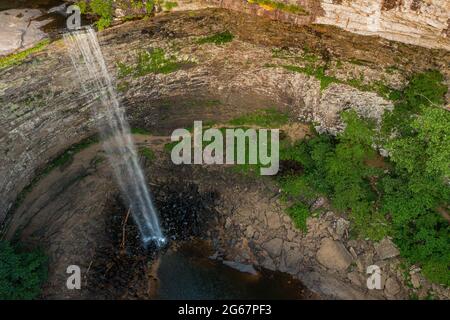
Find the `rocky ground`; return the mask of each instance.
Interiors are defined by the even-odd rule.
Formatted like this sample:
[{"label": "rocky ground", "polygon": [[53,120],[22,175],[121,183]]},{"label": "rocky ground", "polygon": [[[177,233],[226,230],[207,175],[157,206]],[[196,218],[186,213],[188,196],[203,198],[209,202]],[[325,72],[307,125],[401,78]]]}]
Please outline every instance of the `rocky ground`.
[{"label": "rocky ground", "polygon": [[[135,139],[138,147],[151,147],[156,156],[152,160],[140,159],[144,166],[160,212],[163,226],[172,243],[197,238],[208,240],[214,252],[212,258],[229,263],[240,269],[254,266],[287,273],[298,279],[317,297],[329,299],[408,299],[416,296],[423,299],[429,297],[448,299],[449,290],[429,283],[421,276],[419,268],[404,269],[397,249],[388,238],[378,243],[349,237],[349,221],[331,211],[325,199],[320,198],[311,205],[314,210],[321,213],[308,219],[308,231],[305,233],[297,229],[284,211],[286,205],[279,200],[280,193],[273,179],[240,173],[229,166],[176,166],[171,163],[168,152],[163,148],[168,138],[137,135]],[[151,262],[155,255],[153,248],[146,250],[141,247],[137,231],[112,184],[109,168],[99,145],[93,145],[75,155],[71,163],[53,171],[39,182],[25,199],[9,224],[9,238],[16,234],[26,244],[43,246],[50,256],[50,276],[42,298],[103,298],[140,299],[152,297],[156,283],[155,270]],[[65,288],[65,268],[70,264],[78,264],[82,269],[84,291],[70,291]],[[367,268],[370,264],[381,267],[382,290],[368,290],[366,282],[368,277]]]}]

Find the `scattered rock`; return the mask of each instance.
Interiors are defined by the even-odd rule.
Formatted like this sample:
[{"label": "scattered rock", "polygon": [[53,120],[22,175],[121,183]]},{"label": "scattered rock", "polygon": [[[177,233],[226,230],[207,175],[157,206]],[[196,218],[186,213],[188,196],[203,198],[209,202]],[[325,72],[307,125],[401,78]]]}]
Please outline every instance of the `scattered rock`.
[{"label": "scattered rock", "polygon": [[276,270],[276,266],[273,260],[269,257],[264,257],[266,258],[262,261],[261,265],[265,268],[269,270],[275,271]]},{"label": "scattered rock", "polygon": [[289,229],[287,232],[287,239],[290,241],[292,241],[296,235],[297,234],[293,231]]},{"label": "scattered rock", "polygon": [[363,273],[364,271],[365,273],[365,268],[363,263],[361,259],[357,258],[359,259],[356,259],[356,264],[358,271]]},{"label": "scattered rock", "polygon": [[410,277],[411,283],[413,286],[413,287],[417,289],[421,287],[421,280],[418,274],[416,273],[410,273]]},{"label": "scattered rock", "polygon": [[231,228],[230,227],[232,223],[231,218],[227,217],[225,223],[225,227],[224,225],[225,229]]},{"label": "scattered rock", "polygon": [[336,223],[336,227],[335,231],[339,238],[343,239],[342,238],[347,235],[349,225],[350,225],[349,221],[346,220],[342,218],[339,218]]},{"label": "scattered rock", "polygon": [[387,296],[391,296],[392,297],[396,295],[400,292],[400,285],[398,281],[394,278],[391,277],[387,279],[385,283],[385,292]]},{"label": "scattered rock", "polygon": [[375,244],[375,249],[378,256],[381,260],[383,260],[395,257],[399,255],[399,251],[390,239],[386,238],[385,238],[378,243],[379,244]]},{"label": "scattered rock", "polygon": [[280,219],[279,215],[275,212],[269,212],[267,213],[266,214],[267,222],[269,229],[278,229],[281,225]]},{"label": "scattered rock", "polygon": [[250,225],[249,225],[246,230],[245,232],[245,236],[249,239],[252,238],[255,232],[254,228]]},{"label": "scattered rock", "polygon": [[262,247],[268,252],[270,256],[275,257],[276,257],[280,256],[282,249],[283,240],[279,238],[275,238],[273,239],[268,241],[263,244]]},{"label": "scattered rock", "polygon": [[357,286],[361,287],[363,284],[363,278],[360,273],[359,273],[355,271],[348,273],[348,275],[347,276],[351,283]]},{"label": "scattered rock", "polygon": [[350,252],[354,259],[355,258],[356,259],[357,258],[357,254],[354,248],[352,247],[351,246],[349,250]]},{"label": "scattered rock", "polygon": [[324,197],[320,197],[317,199],[316,200],[311,207],[311,211],[314,211],[318,209],[323,207],[326,203],[326,199]]},{"label": "scattered rock", "polygon": [[317,260],[324,266],[330,269],[340,270],[344,270],[349,267],[353,260],[352,256],[341,242],[332,240],[326,237],[322,242],[319,250],[316,256]]}]

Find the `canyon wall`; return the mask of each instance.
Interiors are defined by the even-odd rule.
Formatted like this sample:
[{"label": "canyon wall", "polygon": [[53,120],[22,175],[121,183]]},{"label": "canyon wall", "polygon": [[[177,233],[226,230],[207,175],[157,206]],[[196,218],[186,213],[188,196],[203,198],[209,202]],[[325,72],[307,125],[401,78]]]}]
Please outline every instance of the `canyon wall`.
[{"label": "canyon wall", "polygon": [[367,35],[376,35],[391,40],[432,48],[441,48],[450,50],[450,26],[450,1],[446,0],[286,0],[281,2],[298,6],[304,8],[307,14],[294,14],[287,11],[273,9],[270,5],[261,4],[258,0],[211,0],[222,7],[298,24],[305,24],[312,23],[333,25],[355,33]]},{"label": "canyon wall", "polygon": [[[171,11],[194,10],[209,7],[220,7],[253,15],[262,16],[299,25],[310,24],[323,24],[335,26],[351,32],[366,35],[376,35],[387,39],[420,46],[450,50],[450,0],[445,0],[178,0],[176,6],[168,9],[163,5],[157,5],[155,10],[157,13]],[[115,0],[115,15],[119,17],[145,14],[145,6],[136,7],[136,2],[129,0]]]},{"label": "canyon wall", "polygon": [[449,39],[450,31],[449,27],[450,17],[450,0],[321,0],[321,6],[324,14],[320,14],[315,18],[314,23],[334,25],[349,31],[369,35],[378,35],[388,39],[416,45],[434,48],[444,48],[450,51],[450,43]]},{"label": "canyon wall", "polygon": [[[322,129],[332,133],[341,128],[338,112],[350,108],[365,116],[378,119],[385,108],[392,108],[392,103],[376,92],[362,91],[347,84],[348,80],[355,79],[368,86],[379,81],[395,88],[404,86],[405,78],[402,72],[411,73],[436,68],[446,71],[450,56],[445,51],[408,46],[374,38],[353,34],[325,26],[296,26],[219,9],[195,12],[183,12],[122,24],[99,33],[102,50],[112,75],[117,75],[116,63],[121,62],[131,66],[135,64],[137,52],[157,47],[164,49],[167,54],[187,61],[179,71],[168,74],[154,74],[130,79],[124,83],[122,79],[116,79],[121,87],[127,87],[121,96],[132,124],[160,134],[169,134],[176,128],[187,127],[195,120],[210,120],[219,118],[224,121],[257,108],[282,107],[290,109],[293,118],[319,123]],[[21,64],[0,70],[0,223],[15,204],[19,194],[44,170],[53,164],[52,160],[63,153],[68,147],[97,132],[92,110],[95,103],[91,96],[80,94],[80,87],[63,43],[56,40],[45,50],[27,59]],[[341,80],[322,88],[321,80],[303,73],[286,70],[282,65],[298,63],[297,58],[305,54],[304,47],[317,53],[317,59],[326,59],[329,66],[328,75]],[[226,30],[233,33],[237,39],[225,45],[198,45],[198,38]],[[205,113],[205,109],[196,106],[201,96],[206,103],[218,100],[222,103]],[[285,57],[274,55],[273,48],[289,48]],[[365,59],[364,65],[353,63],[351,59]],[[388,69],[395,64],[401,71]],[[180,96],[180,101],[167,100]]]}]

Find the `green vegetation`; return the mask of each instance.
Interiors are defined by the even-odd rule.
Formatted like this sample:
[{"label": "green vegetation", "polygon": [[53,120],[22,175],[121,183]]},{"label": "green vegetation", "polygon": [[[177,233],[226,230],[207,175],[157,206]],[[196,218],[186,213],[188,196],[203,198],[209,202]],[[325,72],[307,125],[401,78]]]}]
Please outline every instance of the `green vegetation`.
[{"label": "green vegetation", "polygon": [[[311,52],[309,48],[304,48],[304,52],[302,55],[296,54],[291,54],[288,50],[276,48],[272,50],[272,57],[282,59],[288,59],[292,61],[301,62],[304,66],[300,66],[291,64],[276,65],[272,64],[266,64],[266,67],[278,67],[280,66],[289,71],[294,72],[303,73],[314,77],[320,81],[321,86],[321,90],[326,89],[330,84],[335,83],[345,84],[357,88],[358,90],[375,92],[381,96],[391,99],[391,95],[396,90],[393,90],[380,81],[376,81],[368,84],[364,82],[363,75],[358,79],[341,80],[327,72],[330,64],[327,62],[320,56]],[[352,60],[351,62],[358,64],[368,63],[361,60]],[[338,60],[335,65],[337,69],[342,66],[342,62]]]},{"label": "green vegetation", "polygon": [[258,126],[264,128],[278,128],[288,122],[289,117],[288,115],[277,110],[273,108],[265,109],[259,110],[237,118],[230,120],[229,124],[238,126],[253,125]]},{"label": "green vegetation", "polygon": [[118,73],[118,77],[121,78],[131,75],[134,77],[140,77],[150,73],[159,74],[157,73],[167,74],[175,71],[179,69],[182,64],[176,60],[175,56],[167,56],[162,48],[155,48],[150,51],[142,51],[138,53],[137,60],[136,64],[133,66],[120,62],[117,63]]},{"label": "green vegetation", "polygon": [[169,1],[165,1],[164,3],[163,1],[163,6],[165,10],[170,11],[174,8],[178,6],[178,3],[177,2]]},{"label": "green vegetation", "polygon": [[147,129],[136,127],[134,127],[130,129],[131,133],[133,134],[150,135],[151,133]]},{"label": "green vegetation", "polygon": [[268,9],[276,9],[282,11],[300,15],[308,15],[308,12],[302,7],[298,5],[291,4],[287,4],[282,2],[270,0],[248,0],[249,3],[253,3],[257,4],[262,7]]},{"label": "green vegetation", "polygon": [[80,13],[83,14],[87,14],[89,9],[89,5],[86,0],[83,0],[75,2],[75,6],[76,4],[80,9]]},{"label": "green vegetation", "polygon": [[307,226],[306,222],[309,215],[309,208],[304,204],[300,202],[298,202],[292,206],[287,209],[288,214],[292,219],[296,227],[301,230],[305,232],[307,231]]},{"label": "green vegetation", "polygon": [[287,147],[281,152],[280,159],[299,162],[304,170],[304,174],[298,177],[292,177],[286,182],[282,181],[282,186],[287,184],[288,195],[293,194],[294,186],[298,186],[307,191],[307,197],[302,201],[306,204],[316,197],[324,194],[330,198],[335,209],[342,212],[350,211],[355,230],[360,234],[378,240],[387,235],[386,221],[377,211],[377,190],[370,184],[383,170],[367,165],[370,160],[374,160],[376,156],[375,152],[372,148],[374,129],[373,124],[359,119],[355,112],[347,112],[342,115],[347,125],[346,130],[335,138],[325,135],[320,135]]},{"label": "green vegetation", "polygon": [[364,84],[362,79],[352,79],[345,81],[337,78],[333,76],[326,75],[326,66],[315,66],[315,64],[308,64],[304,67],[301,67],[293,65],[283,65],[282,67],[289,71],[303,73],[308,75],[313,76],[320,81],[321,86],[321,90],[326,89],[330,84],[335,83],[339,83],[349,85],[358,89],[362,91],[370,91],[378,93],[381,96],[388,98],[390,98],[393,90],[389,88],[384,84],[380,82],[376,82],[371,84]]},{"label": "green vegetation", "polygon": [[198,44],[212,43],[217,45],[221,45],[225,43],[231,42],[234,38],[234,35],[227,30],[227,31],[222,32],[214,34],[214,35],[202,38],[197,41]]},{"label": "green vegetation", "polygon": [[331,83],[338,83],[339,81],[338,79],[334,77],[328,76],[325,74],[325,69],[324,67],[320,67],[316,68],[312,65],[308,65],[304,67],[300,67],[291,65],[283,65],[283,67],[287,70],[295,72],[304,73],[308,75],[316,77],[320,82],[321,84],[321,90],[323,90],[327,88]]},{"label": "green vegetation", "polygon": [[145,5],[146,11],[147,15],[148,14],[152,13],[155,5],[155,1],[153,0],[147,0]]},{"label": "green vegetation", "polygon": [[50,43],[50,39],[44,39],[36,44],[34,47],[24,50],[20,52],[9,55],[2,57],[0,57],[0,69],[6,68],[15,65],[19,64],[29,56],[34,53],[41,51]]},{"label": "green vegetation", "polygon": [[[395,110],[386,113],[381,130],[368,120],[359,118],[354,111],[341,114],[347,128],[335,137],[317,134],[310,139],[285,145],[280,151],[280,159],[294,161],[302,166],[303,174],[293,174],[278,178],[286,200],[294,204],[287,211],[293,218],[296,224],[304,228],[303,220],[307,215],[308,204],[320,195],[328,197],[336,210],[348,214],[353,223],[352,232],[357,235],[377,240],[387,235],[392,236],[407,263],[421,265],[424,274],[432,281],[450,286],[450,275],[448,271],[450,260],[450,225],[442,216],[442,212],[448,211],[450,195],[448,180],[450,176],[450,113],[441,107],[446,89],[442,83],[443,77],[438,72],[430,71],[412,77],[407,87],[397,94]],[[389,158],[383,159],[373,150],[373,145],[378,145],[389,151]]]},{"label": "green vegetation", "polygon": [[90,1],[82,0],[75,3],[78,5],[82,14],[91,14],[96,15],[98,19],[95,23],[99,31],[103,30],[111,25],[113,18],[113,0],[92,0]]},{"label": "green vegetation", "polygon": [[141,147],[139,150],[139,154],[141,155],[150,161],[153,161],[156,157],[154,153],[150,148],[146,147]]},{"label": "green vegetation", "polygon": [[9,242],[4,241],[0,241],[0,300],[15,300],[24,299],[28,300],[37,298],[41,291],[41,287],[47,278],[47,258],[41,250],[37,250],[29,252],[24,251],[17,248],[13,248]]}]

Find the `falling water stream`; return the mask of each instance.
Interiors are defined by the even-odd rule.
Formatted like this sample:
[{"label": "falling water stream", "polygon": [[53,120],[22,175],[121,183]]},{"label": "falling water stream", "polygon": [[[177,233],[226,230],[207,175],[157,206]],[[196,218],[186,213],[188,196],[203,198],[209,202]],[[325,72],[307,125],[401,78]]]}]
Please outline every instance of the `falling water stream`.
[{"label": "falling water stream", "polygon": [[158,247],[166,242],[159,223],[158,215],[149,192],[142,169],[139,164],[136,149],[133,143],[129,126],[123,109],[120,104],[115,91],[102,54],[95,31],[89,27],[84,29],[71,32],[64,34],[64,40],[71,58],[73,66],[76,70],[82,88],[85,93],[100,101],[96,106],[94,110],[103,144],[117,181],[123,195],[131,211],[133,218],[139,229],[144,245],[154,242]]}]

